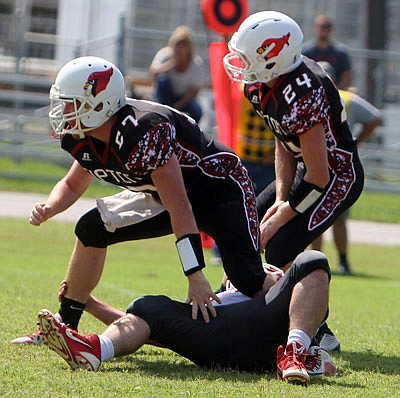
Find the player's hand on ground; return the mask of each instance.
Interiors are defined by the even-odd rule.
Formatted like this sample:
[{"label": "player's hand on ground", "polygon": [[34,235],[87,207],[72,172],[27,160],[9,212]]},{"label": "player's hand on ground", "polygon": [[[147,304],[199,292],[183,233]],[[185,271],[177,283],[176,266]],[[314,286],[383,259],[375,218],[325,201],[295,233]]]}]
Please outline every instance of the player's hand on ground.
[{"label": "player's hand on ground", "polygon": [[222,303],[220,299],[213,291],[208,281],[200,270],[188,276],[189,284],[188,295],[186,303],[192,303],[192,318],[197,319],[199,309],[206,323],[210,322],[209,313],[211,313],[212,317],[216,317],[217,315],[216,311],[211,302],[213,299],[220,303]]},{"label": "player's hand on ground", "polygon": [[34,225],[35,226],[39,226],[50,217],[51,213],[51,206],[48,205],[44,203],[36,203],[33,208],[29,219],[30,224]]}]

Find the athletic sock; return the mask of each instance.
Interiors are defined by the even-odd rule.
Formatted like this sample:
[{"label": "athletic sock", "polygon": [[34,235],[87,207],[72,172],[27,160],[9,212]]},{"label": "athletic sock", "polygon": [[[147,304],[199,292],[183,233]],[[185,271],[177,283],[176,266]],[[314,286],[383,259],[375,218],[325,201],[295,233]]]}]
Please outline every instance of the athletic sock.
[{"label": "athletic sock", "polygon": [[304,347],[305,351],[308,351],[309,347],[310,347],[311,341],[310,337],[303,331],[298,329],[294,329],[289,331],[289,335],[288,337],[287,344],[289,344],[295,341],[299,343]]},{"label": "athletic sock", "polygon": [[62,299],[59,311],[61,317],[64,324],[73,329],[77,330],[80,319],[82,314],[85,307],[85,304],[79,302],[68,298],[64,296]]},{"label": "athletic sock", "polygon": [[99,335],[101,355],[101,361],[103,362],[108,361],[114,357],[114,347],[112,341],[108,337],[101,335]]}]

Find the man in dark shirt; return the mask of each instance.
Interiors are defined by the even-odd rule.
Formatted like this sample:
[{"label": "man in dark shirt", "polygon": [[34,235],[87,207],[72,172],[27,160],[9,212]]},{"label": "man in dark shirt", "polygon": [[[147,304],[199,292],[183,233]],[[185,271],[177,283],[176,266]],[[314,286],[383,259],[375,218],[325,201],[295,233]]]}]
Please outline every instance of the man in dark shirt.
[{"label": "man in dark shirt", "polygon": [[332,66],[334,70],[334,76],[331,76],[337,84],[338,88],[343,89],[347,89],[352,83],[352,70],[351,59],[345,46],[331,40],[331,36],[333,29],[333,21],[329,16],[323,15],[319,15],[315,18],[313,30],[315,35],[315,39],[305,43],[303,47],[302,53],[308,57],[318,62],[323,61],[329,62]]}]

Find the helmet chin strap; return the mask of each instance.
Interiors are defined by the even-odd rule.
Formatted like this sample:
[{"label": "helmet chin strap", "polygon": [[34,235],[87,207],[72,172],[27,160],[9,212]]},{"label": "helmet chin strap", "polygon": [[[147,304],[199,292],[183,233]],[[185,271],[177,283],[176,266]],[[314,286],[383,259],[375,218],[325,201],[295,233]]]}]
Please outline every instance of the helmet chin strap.
[{"label": "helmet chin strap", "polygon": [[86,137],[86,132],[92,131],[93,130],[97,128],[98,127],[87,127],[82,123],[80,119],[77,120],[78,128],[79,129],[75,129],[75,132],[70,134],[80,136],[78,137],[82,139]]},{"label": "helmet chin strap", "polygon": [[78,133],[71,134],[74,136],[78,136],[78,138],[82,139],[86,137],[86,134],[82,131],[78,131]]},{"label": "helmet chin strap", "polygon": [[74,127],[67,128],[63,128],[60,132],[56,132],[55,130],[52,130],[51,134],[53,138],[57,139],[61,139],[63,136],[68,134],[78,138],[82,139],[86,137],[86,132],[92,131],[93,130],[98,127],[87,127],[82,124],[79,118],[76,121],[78,128]]}]

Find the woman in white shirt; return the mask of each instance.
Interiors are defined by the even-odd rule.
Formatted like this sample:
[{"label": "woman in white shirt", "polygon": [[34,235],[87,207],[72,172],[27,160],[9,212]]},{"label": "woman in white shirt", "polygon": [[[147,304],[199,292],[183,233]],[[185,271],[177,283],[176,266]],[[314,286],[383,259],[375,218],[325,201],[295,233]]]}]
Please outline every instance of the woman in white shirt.
[{"label": "woman in white shirt", "polygon": [[157,102],[171,106],[181,111],[186,113],[198,122],[202,115],[202,109],[196,98],[199,91],[203,84],[203,62],[202,58],[194,53],[194,47],[192,37],[192,32],[187,26],[179,26],[172,34],[168,42],[168,46],[161,49],[157,52],[150,66],[150,71],[155,83],[155,90],[154,95]]}]

